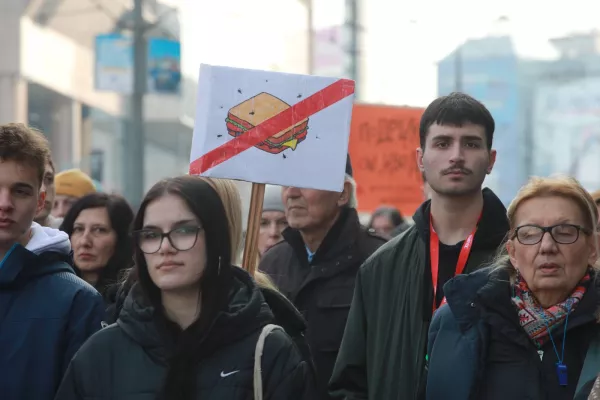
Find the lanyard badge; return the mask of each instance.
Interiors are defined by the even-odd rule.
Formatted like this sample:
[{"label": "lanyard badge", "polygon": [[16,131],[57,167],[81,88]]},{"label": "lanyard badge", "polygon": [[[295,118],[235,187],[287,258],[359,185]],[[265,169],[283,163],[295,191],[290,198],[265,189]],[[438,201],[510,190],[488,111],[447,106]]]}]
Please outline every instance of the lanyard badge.
[{"label": "lanyard badge", "polygon": [[551,331],[550,327],[546,318],[546,311],[543,309],[541,309],[542,314],[544,323],[548,332],[554,350],[558,361],[556,364],[556,370],[558,381],[560,386],[568,386],[568,372],[567,367],[564,363],[565,346],[567,337],[567,330],[569,318],[570,313],[572,309],[572,303],[568,299],[567,304],[567,313],[564,325],[563,337],[562,346],[562,352],[559,356],[559,353]]},{"label": "lanyard badge", "polygon": [[568,384],[568,379],[567,366],[562,363],[563,362],[557,362],[556,367],[557,375],[560,387],[561,386],[567,386]]},{"label": "lanyard badge", "polygon": [[[434,298],[433,305],[433,311],[437,310],[436,301],[436,296],[438,284],[439,264],[439,238],[433,227],[433,219],[430,214],[430,255],[432,278]],[[457,263],[455,272],[455,276],[463,273],[465,267],[472,248],[475,232],[476,234],[477,227],[481,219],[481,215],[480,213],[476,226],[466,239],[461,249]],[[445,297],[441,300],[440,306],[446,303],[446,298]]]}]

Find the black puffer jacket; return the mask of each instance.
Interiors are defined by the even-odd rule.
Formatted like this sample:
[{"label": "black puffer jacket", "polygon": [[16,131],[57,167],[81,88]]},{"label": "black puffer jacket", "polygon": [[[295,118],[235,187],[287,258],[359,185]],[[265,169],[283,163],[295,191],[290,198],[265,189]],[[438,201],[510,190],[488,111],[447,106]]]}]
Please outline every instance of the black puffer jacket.
[{"label": "black puffer jacket", "polygon": [[[166,373],[166,361],[170,355],[153,317],[155,311],[142,298],[140,289],[136,284],[131,291],[120,314],[117,324],[105,328],[92,337],[73,358],[55,400],[89,399],[154,400],[161,389]],[[225,338],[224,345],[209,352],[207,357],[198,362],[196,383],[197,399],[230,400],[249,400],[254,398],[253,387],[254,350],[263,326],[274,322],[274,317],[260,290],[246,272],[234,267],[235,289],[231,293],[229,311],[218,316],[204,341],[215,343],[214,337]],[[307,400],[313,398],[313,381],[309,363],[303,360],[299,349],[285,332],[274,331],[267,338],[262,359],[263,394],[265,400]],[[292,316],[288,323],[301,329],[303,322],[292,322],[296,317]]]}]

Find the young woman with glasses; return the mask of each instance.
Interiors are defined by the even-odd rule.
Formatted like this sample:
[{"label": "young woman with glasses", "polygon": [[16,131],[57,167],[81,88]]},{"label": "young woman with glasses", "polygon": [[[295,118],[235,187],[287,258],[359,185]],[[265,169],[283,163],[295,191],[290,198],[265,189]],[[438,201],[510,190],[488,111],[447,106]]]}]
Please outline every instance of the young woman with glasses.
[{"label": "young woman with glasses", "polygon": [[[274,322],[274,316],[252,278],[244,270],[232,266],[231,240],[226,213],[219,195],[206,180],[187,176],[160,181],[147,193],[134,222],[135,254],[137,282],[130,291],[116,324],[102,330],[85,344],[72,361],[57,395],[56,400],[99,398],[104,399],[141,399],[180,400],[213,399],[249,400],[254,398],[254,357],[256,345],[263,327]],[[264,399],[308,399],[310,391],[309,367],[287,334],[279,329],[268,335],[260,363]]]},{"label": "young woman with glasses", "polygon": [[517,195],[508,209],[510,231],[503,253],[492,268],[456,277],[444,286],[448,304],[434,315],[430,330],[427,399],[446,399],[450,392],[454,400],[481,399],[500,399],[523,400],[527,399],[572,400],[582,383],[595,378],[599,371],[590,365],[600,365],[600,331],[598,322],[600,295],[596,264],[598,253],[596,234],[598,211],[592,198],[578,182],[571,178],[533,178]]}]

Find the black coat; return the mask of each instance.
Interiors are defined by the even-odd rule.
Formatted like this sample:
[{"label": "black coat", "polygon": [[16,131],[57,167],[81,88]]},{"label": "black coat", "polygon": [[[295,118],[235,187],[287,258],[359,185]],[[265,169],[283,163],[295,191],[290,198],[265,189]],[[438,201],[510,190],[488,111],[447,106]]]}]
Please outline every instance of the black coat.
[{"label": "black coat", "polygon": [[270,276],[278,287],[294,304],[303,315],[308,323],[307,340],[312,352],[317,372],[318,399],[329,399],[327,388],[341,343],[353,295],[357,271],[362,263],[377,249],[386,242],[360,225],[357,212],[353,209],[345,209],[330,230],[309,265],[305,245],[299,232],[289,228],[283,233],[285,240],[267,251],[258,268]]},{"label": "black coat", "polygon": [[[93,399],[128,400],[156,399],[165,378],[170,351],[155,321],[153,309],[141,294],[141,289],[137,285],[130,291],[117,323],[102,330],[95,335],[84,345],[71,362],[55,400]],[[274,317],[260,290],[245,271],[234,268],[235,287],[231,294],[229,310],[217,316],[204,341],[224,344],[205,351],[206,357],[198,361],[196,384],[198,399],[229,400],[253,400],[253,372],[255,347],[262,328],[267,324],[274,322]],[[274,330],[267,338],[262,359],[263,392],[265,400],[308,400],[313,398],[313,381],[309,363],[302,359],[301,352],[286,333]],[[292,312],[288,325],[301,329],[303,323]],[[286,305],[282,303],[278,313],[282,313]]]},{"label": "black coat", "polygon": [[[512,290],[506,271],[490,275],[490,269],[485,269],[472,274],[456,277],[444,287],[448,303],[437,312],[431,326],[429,341],[429,371],[427,385],[427,400],[447,399],[446,393],[452,393],[455,400],[499,400],[503,399],[520,400],[573,400],[590,343],[593,337],[600,334],[596,316],[600,303],[600,283],[592,281],[581,301],[569,316],[565,346],[565,357],[568,373],[568,386],[559,386],[556,370],[557,357],[550,341],[541,348],[542,357],[538,354],[538,350],[519,323],[518,314],[511,301]],[[563,325],[552,334],[560,355],[563,342]]]}]

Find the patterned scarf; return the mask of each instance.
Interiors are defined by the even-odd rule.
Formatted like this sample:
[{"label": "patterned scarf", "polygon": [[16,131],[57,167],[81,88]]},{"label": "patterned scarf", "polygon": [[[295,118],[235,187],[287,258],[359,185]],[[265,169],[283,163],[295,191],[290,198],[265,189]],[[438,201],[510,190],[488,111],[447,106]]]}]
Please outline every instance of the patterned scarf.
[{"label": "patterned scarf", "polygon": [[577,305],[583,297],[586,291],[587,283],[591,280],[589,271],[578,284],[570,296],[566,300],[547,309],[542,308],[529,289],[527,284],[520,274],[517,274],[512,301],[517,310],[520,324],[527,333],[536,346],[540,349],[549,339],[549,334],[548,327],[553,332],[559,326],[570,312],[574,310]]}]

